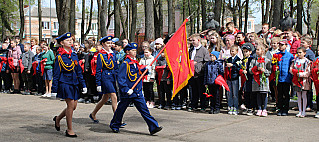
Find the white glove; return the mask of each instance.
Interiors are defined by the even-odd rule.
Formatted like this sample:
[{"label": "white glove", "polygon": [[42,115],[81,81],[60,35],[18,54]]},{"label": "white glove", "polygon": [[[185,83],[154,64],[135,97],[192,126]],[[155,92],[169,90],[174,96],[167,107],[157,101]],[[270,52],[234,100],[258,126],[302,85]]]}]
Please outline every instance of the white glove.
[{"label": "white glove", "polygon": [[130,88],[127,93],[129,95],[131,95],[133,92],[132,88],[131,90]]},{"label": "white glove", "polygon": [[83,88],[83,92],[81,93],[86,94],[87,92],[87,88]]},{"label": "white glove", "polygon": [[102,92],[101,87],[102,86],[97,86],[97,90],[98,92]]},{"label": "white glove", "polygon": [[153,67],[149,66],[144,67],[149,71],[152,69],[152,68]]}]

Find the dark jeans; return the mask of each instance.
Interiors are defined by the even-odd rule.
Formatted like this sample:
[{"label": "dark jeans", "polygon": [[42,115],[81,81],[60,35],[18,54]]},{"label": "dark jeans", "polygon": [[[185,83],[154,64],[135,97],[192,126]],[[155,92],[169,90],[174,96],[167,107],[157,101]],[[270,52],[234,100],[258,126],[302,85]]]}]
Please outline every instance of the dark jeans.
[{"label": "dark jeans", "polygon": [[214,97],[211,97],[209,98],[210,102],[210,107],[212,110],[215,109],[219,110],[220,108],[219,92],[219,87],[221,86],[215,84],[211,85],[208,86],[210,94]]},{"label": "dark jeans", "polygon": [[[313,109],[313,101],[312,103],[313,97],[313,91],[312,90],[308,90],[307,93],[307,104],[306,108],[310,108]],[[319,99],[319,98],[318,97],[318,99]]]},{"label": "dark jeans", "polygon": [[249,109],[255,109],[256,107],[256,101],[257,103],[256,96],[257,96],[256,92],[252,93],[254,92],[244,92],[246,107]]},{"label": "dark jeans", "polygon": [[[159,94],[160,98],[160,103],[163,107],[166,106],[172,106],[172,102],[171,99],[172,95],[171,84],[167,84],[167,81],[161,81],[160,84],[160,93],[159,91],[160,95]],[[166,98],[166,102],[165,100]]]},{"label": "dark jeans", "polygon": [[95,80],[95,76],[91,75],[91,73],[89,72],[84,72],[83,76],[88,90],[86,94],[82,94],[81,92],[81,98],[86,99],[86,100],[91,99],[92,102],[94,102],[93,96],[97,96],[98,94],[96,89],[97,89],[96,83]]},{"label": "dark jeans", "polygon": [[38,85],[37,86],[37,92],[40,93],[44,94],[44,83],[45,85],[43,78],[43,76],[41,76],[41,73],[36,73],[35,78],[36,78],[36,82],[34,84]]},{"label": "dark jeans", "polygon": [[290,96],[289,92],[290,90],[290,85],[292,84],[284,82],[279,82],[278,85],[277,90],[278,88],[278,100],[277,107],[280,111],[287,112],[288,112],[289,108],[289,104]]},{"label": "dark jeans", "polygon": [[276,82],[275,81],[271,81],[269,85],[270,91],[271,92],[270,95],[272,99],[273,101],[275,97],[275,88],[274,88],[276,84]]},{"label": "dark jeans", "polygon": [[31,90],[32,89],[32,85],[33,81],[32,78],[32,74],[31,73],[27,73],[27,70],[24,70],[22,73],[22,79],[25,84],[25,90]]},{"label": "dark jeans", "polygon": [[189,86],[186,86],[178,92],[178,95],[177,93],[173,100],[174,101],[174,105],[177,107],[181,107],[183,105],[184,101],[186,102],[188,100],[184,100],[188,98],[186,98],[187,96],[187,87]]},{"label": "dark jeans", "polygon": [[145,101],[150,101],[154,102],[154,92],[153,90],[154,82],[143,82],[143,88]]},{"label": "dark jeans", "polygon": [[205,87],[203,83],[204,83],[204,77],[202,76],[200,76],[196,78],[194,77],[190,79],[192,91],[192,96],[191,107],[197,109],[198,107],[198,102],[200,98],[200,106],[203,110],[204,109],[207,107],[205,106],[206,100],[206,96],[203,94],[205,90]]},{"label": "dark jeans", "polygon": [[[268,101],[267,93],[265,92],[257,92],[257,102],[258,110],[266,110]],[[264,105],[264,106],[262,109],[262,105]]]},{"label": "dark jeans", "polygon": [[0,86],[1,90],[2,88],[2,80],[4,83],[4,90],[10,90],[12,87],[12,78],[10,73],[6,73],[6,71],[2,71],[1,73]]},{"label": "dark jeans", "polygon": [[233,107],[237,109],[235,110],[238,110],[238,100],[239,84],[239,80],[227,80],[227,83],[230,89],[230,92],[228,92],[228,96],[227,97],[228,101],[228,105],[229,107]]}]

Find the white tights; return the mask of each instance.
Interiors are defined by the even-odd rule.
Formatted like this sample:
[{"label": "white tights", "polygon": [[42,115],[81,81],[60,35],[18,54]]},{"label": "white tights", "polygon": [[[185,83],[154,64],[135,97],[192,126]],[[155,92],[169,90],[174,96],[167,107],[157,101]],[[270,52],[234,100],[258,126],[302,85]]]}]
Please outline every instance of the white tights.
[{"label": "white tights", "polygon": [[[300,114],[305,115],[305,113],[307,102],[307,91],[300,91],[302,92],[297,92],[298,98],[298,103],[299,113],[302,113]],[[303,102],[300,101],[303,100]]]}]

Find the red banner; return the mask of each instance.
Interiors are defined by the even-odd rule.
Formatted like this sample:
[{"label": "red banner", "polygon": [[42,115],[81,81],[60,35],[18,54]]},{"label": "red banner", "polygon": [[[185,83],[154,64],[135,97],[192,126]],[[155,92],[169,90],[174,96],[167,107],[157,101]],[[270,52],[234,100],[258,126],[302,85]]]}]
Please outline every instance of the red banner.
[{"label": "red banner", "polygon": [[178,92],[185,86],[188,84],[188,80],[193,76],[193,73],[191,67],[191,62],[189,58],[187,43],[186,22],[187,24],[188,20],[187,18],[180,27],[171,38],[166,45],[165,50],[166,60],[172,74],[173,82],[173,92],[172,96],[172,100]]}]

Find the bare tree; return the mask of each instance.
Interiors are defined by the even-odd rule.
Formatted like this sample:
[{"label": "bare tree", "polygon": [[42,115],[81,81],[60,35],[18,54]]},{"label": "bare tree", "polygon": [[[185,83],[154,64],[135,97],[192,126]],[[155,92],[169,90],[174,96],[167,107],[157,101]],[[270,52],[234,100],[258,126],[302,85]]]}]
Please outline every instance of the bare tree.
[{"label": "bare tree", "polygon": [[[114,17],[120,17],[121,6],[120,5],[120,0],[114,0]],[[113,18],[116,20],[114,21],[115,27],[114,36],[116,37],[120,37],[120,24],[122,17],[121,19],[117,18]]]},{"label": "bare tree", "polygon": [[303,0],[297,0],[297,24],[296,29],[301,35],[302,33],[302,14],[303,4]]},{"label": "bare tree", "polygon": [[202,17],[202,30],[206,29],[205,28],[205,24],[204,24],[206,21],[206,1],[208,0],[201,0],[201,7],[202,13],[201,11]]},{"label": "bare tree", "polygon": [[70,17],[69,26],[69,30],[72,34],[76,34],[75,31],[75,17],[76,19],[75,15],[76,11],[75,13],[75,2],[76,4],[75,0],[69,0],[71,1],[70,12]]},{"label": "bare tree", "polygon": [[86,31],[84,33],[85,24],[86,26],[85,21],[85,11],[86,13],[85,6],[85,0],[83,0],[82,3],[82,13],[81,28],[81,42],[83,42],[88,34],[91,30],[92,21],[93,11],[93,0],[89,0],[91,1],[90,11],[89,14],[90,14],[88,22],[89,22],[88,26]]},{"label": "bare tree", "polygon": [[[99,17],[97,21],[98,31],[98,38],[101,38],[101,21]],[[98,17],[101,15],[101,8],[102,10],[101,4],[101,0],[97,0],[98,12],[97,18]]]},{"label": "bare tree", "polygon": [[281,19],[282,15],[281,17],[280,15],[282,0],[274,0],[274,5],[273,12],[274,10],[273,15],[273,21],[272,19],[273,23],[273,26],[278,28],[279,27],[279,23]]},{"label": "bare tree", "polygon": [[135,0],[133,0],[130,2],[132,7],[131,8],[132,12],[130,12],[132,15],[132,19],[130,25],[131,25],[130,28],[129,38],[131,41],[135,41],[136,26],[137,14],[137,1]]},{"label": "bare tree", "polygon": [[[155,0],[154,7],[154,25],[156,30],[155,31],[155,38],[158,38],[163,36],[163,17],[162,10],[163,12],[162,7],[162,0]],[[185,7],[183,7],[183,10],[185,10]],[[184,13],[183,11],[183,15],[184,17]],[[185,1],[187,0],[183,0]]]},{"label": "bare tree", "polygon": [[307,26],[307,34],[311,35],[312,37],[313,35],[313,33],[311,27],[311,19],[312,21],[311,14],[311,7],[313,3],[313,0],[309,0],[307,1],[306,14],[304,8],[303,11],[304,22]]},{"label": "bare tree", "polygon": [[58,32],[60,35],[69,31],[70,27],[69,29],[70,17],[70,13],[71,1],[59,0],[55,0],[56,2],[56,10],[59,26],[59,30]]},{"label": "bare tree", "polygon": [[114,14],[114,9],[111,13],[111,5],[110,1],[112,0],[108,0],[108,4],[109,2],[108,7],[108,11],[107,9],[108,13],[107,11],[108,15],[108,19],[107,17],[108,22],[107,23],[106,30],[108,30],[111,23],[111,18]]},{"label": "bare tree", "polygon": [[248,32],[247,28],[248,30],[248,21],[249,7],[249,0],[246,0],[245,11],[245,21],[244,32],[247,33]]},{"label": "bare tree", "polygon": [[148,41],[154,39],[155,39],[155,35],[154,22],[154,6],[153,1],[144,0],[145,19],[145,38],[144,40]]},{"label": "bare tree", "polygon": [[42,39],[42,26],[43,28],[42,21],[42,15],[41,4],[41,0],[38,0],[38,17],[39,21],[38,19],[39,31],[38,30],[39,34],[39,41],[43,40]]},{"label": "bare tree", "polygon": [[[24,7],[23,0],[19,0],[19,5],[20,19],[20,25],[19,38],[22,39],[23,38],[24,28],[24,20],[25,22],[24,17]],[[2,29],[4,29],[4,26],[2,26]]]},{"label": "bare tree", "polygon": [[215,5],[214,9],[215,17],[214,17],[216,21],[220,23],[221,12],[222,6],[222,2],[224,1],[220,0],[215,0]]},{"label": "bare tree", "polygon": [[175,32],[175,0],[168,0],[168,34],[171,34]]},{"label": "bare tree", "polygon": [[106,36],[107,34],[106,24],[107,8],[107,0],[102,0],[101,11],[100,15],[99,16],[100,20],[101,36],[102,37]]}]

